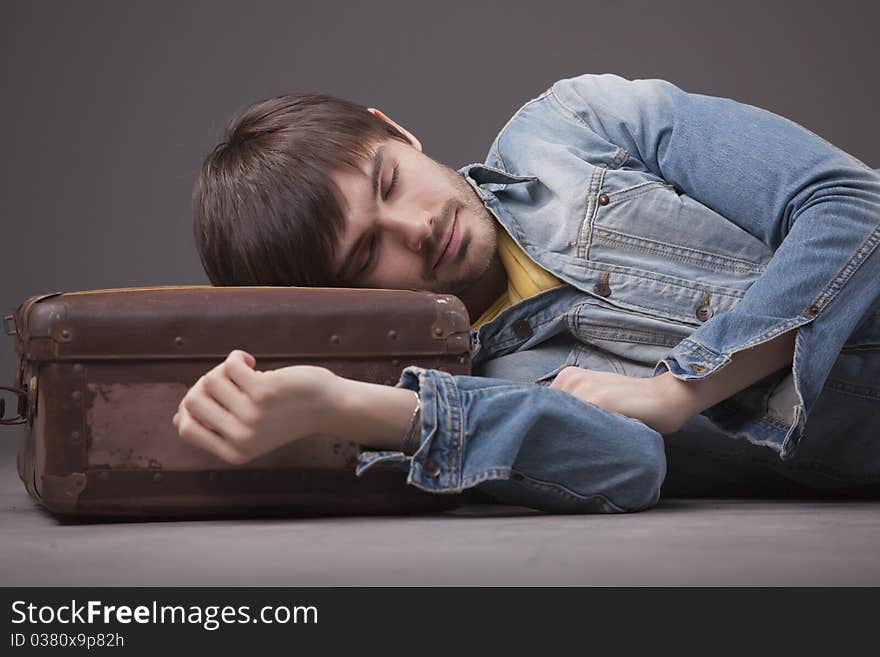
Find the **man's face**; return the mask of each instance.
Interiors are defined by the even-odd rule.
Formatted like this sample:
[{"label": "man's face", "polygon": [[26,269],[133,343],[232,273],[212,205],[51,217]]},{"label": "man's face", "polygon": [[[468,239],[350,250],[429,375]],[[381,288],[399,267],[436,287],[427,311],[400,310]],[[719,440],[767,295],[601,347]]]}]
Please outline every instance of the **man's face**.
[{"label": "man's face", "polygon": [[[333,267],[339,281],[348,286],[394,289],[415,289],[459,295],[484,275],[496,257],[496,226],[494,218],[476,193],[461,175],[424,154],[417,141],[413,145],[390,139],[374,147],[371,158],[360,172],[338,171],[331,174],[347,201],[344,227],[338,239]],[[375,172],[378,190],[373,189],[374,164],[378,165]]]}]

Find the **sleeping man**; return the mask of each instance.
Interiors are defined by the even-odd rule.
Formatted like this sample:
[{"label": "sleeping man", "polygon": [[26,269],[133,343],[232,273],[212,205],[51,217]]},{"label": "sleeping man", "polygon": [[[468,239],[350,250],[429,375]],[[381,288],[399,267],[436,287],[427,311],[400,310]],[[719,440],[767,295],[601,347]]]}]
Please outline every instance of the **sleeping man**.
[{"label": "sleeping man", "polygon": [[669,82],[589,74],[560,80],[521,106],[492,141],[484,161],[453,170],[426,155],[418,139],[382,111],[323,94],[291,94],[258,102],[237,115],[203,165],[194,189],[194,230],[201,261],[213,285],[280,285],[416,289],[457,295],[471,314],[473,377],[410,366],[393,387],[350,380],[313,365],[259,371],[253,355],[237,349],[190,388],[172,419],[182,439],[237,465],[297,439],[317,434],[348,439],[361,445],[357,475],[381,463],[400,468],[409,484],[436,494],[467,491],[477,499],[556,512],[618,512],[648,509],[666,492],[868,491],[880,478],[880,173],[786,118],[733,100],[684,92]]}]

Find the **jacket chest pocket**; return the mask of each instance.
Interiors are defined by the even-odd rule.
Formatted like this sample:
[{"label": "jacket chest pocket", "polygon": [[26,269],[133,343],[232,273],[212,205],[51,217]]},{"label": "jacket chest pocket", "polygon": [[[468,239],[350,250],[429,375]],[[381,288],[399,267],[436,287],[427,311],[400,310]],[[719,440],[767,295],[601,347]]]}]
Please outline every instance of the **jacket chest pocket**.
[{"label": "jacket chest pocket", "polygon": [[561,334],[531,348],[513,352],[486,361],[474,373],[479,376],[545,385],[550,385],[555,377],[564,367],[576,364],[578,356],[577,342],[571,335]]},{"label": "jacket chest pocket", "polygon": [[569,329],[578,340],[625,362],[630,361],[635,369],[652,367],[683,339],[693,333],[695,326],[619,308],[596,299],[590,298],[574,306],[569,316]]},{"label": "jacket chest pocket", "polygon": [[762,274],[773,254],[772,250],[757,238],[716,212],[661,180],[647,178],[643,173],[627,170],[611,170],[606,172],[591,204],[593,209],[588,228],[586,256],[589,260],[606,264],[638,268],[690,280],[700,279],[708,284],[739,289],[747,287]]}]

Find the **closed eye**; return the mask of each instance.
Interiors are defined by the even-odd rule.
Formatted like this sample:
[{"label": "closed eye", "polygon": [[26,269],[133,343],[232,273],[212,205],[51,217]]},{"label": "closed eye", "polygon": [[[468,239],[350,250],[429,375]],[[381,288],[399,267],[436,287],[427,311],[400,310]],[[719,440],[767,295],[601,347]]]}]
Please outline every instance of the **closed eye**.
[{"label": "closed eye", "polygon": [[393,172],[391,181],[385,195],[385,199],[388,199],[394,189],[398,179],[398,167],[395,167]]}]

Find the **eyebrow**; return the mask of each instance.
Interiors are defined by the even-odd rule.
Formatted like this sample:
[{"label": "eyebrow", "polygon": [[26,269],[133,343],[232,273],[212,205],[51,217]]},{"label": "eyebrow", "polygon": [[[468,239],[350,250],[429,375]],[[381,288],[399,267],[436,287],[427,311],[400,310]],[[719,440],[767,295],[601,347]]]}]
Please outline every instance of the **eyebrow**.
[{"label": "eyebrow", "polygon": [[[377,199],[379,195],[380,177],[384,156],[385,145],[379,147],[376,151],[372,161],[371,182],[371,190],[374,199]],[[348,254],[344,256],[342,265],[336,276],[337,280],[341,280],[351,266],[355,256],[359,251],[366,237],[366,233],[362,233],[357,239]]]}]

